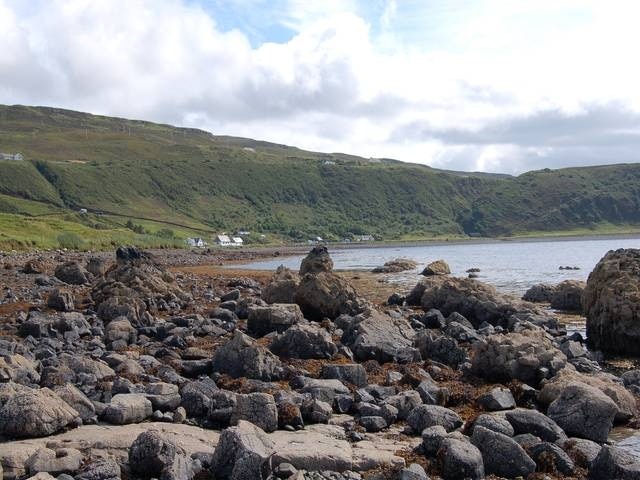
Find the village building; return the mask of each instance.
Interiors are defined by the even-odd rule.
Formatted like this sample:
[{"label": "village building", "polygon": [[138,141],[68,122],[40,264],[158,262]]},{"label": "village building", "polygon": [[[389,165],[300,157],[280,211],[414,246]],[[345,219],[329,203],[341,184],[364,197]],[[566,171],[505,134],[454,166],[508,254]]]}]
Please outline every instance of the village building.
[{"label": "village building", "polygon": [[186,242],[188,246],[192,247],[201,248],[205,247],[207,244],[202,238],[198,237],[194,237],[192,238],[188,238],[184,241]]},{"label": "village building", "polygon": [[23,161],[24,159],[23,155],[20,153],[13,154],[5,153],[0,153],[0,160],[8,160],[19,161]]}]

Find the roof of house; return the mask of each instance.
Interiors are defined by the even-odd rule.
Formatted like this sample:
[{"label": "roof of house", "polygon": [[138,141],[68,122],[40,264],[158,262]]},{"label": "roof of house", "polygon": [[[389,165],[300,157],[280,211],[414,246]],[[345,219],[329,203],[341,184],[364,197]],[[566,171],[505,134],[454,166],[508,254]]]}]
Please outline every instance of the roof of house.
[{"label": "roof of house", "polygon": [[229,242],[231,241],[228,235],[217,235],[217,241],[222,242]]},{"label": "roof of house", "polygon": [[243,243],[243,239],[239,237],[233,237],[233,241],[236,243]]}]

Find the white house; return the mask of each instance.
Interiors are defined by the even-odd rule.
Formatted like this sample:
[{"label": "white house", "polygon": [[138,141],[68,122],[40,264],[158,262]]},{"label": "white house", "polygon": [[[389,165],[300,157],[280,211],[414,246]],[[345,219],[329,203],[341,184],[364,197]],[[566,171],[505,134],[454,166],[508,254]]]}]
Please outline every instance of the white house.
[{"label": "white house", "polygon": [[221,246],[227,246],[231,245],[231,240],[228,235],[217,235],[216,238],[216,243]]},{"label": "white house", "polygon": [[368,242],[373,241],[375,240],[373,236],[374,235],[358,235],[354,237],[356,241],[361,242]]},{"label": "white house", "polygon": [[24,159],[23,155],[20,153],[12,154],[4,153],[0,153],[0,160],[6,160],[23,161]]},{"label": "white house", "polygon": [[207,245],[205,241],[202,238],[198,237],[194,237],[192,238],[188,238],[184,241],[186,242],[188,246],[193,247],[202,248],[206,246]]},{"label": "white house", "polygon": [[240,237],[233,237],[232,240],[232,245],[235,246],[243,246],[243,239]]}]

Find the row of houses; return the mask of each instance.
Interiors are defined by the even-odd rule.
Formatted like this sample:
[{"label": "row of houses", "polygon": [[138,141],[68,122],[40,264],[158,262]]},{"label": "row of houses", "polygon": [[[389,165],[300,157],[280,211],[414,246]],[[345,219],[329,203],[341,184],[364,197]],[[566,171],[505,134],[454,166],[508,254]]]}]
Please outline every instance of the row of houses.
[{"label": "row of houses", "polygon": [[[239,236],[231,236],[224,234],[215,236],[214,243],[220,246],[225,246],[239,247],[244,245],[243,239]],[[192,237],[186,239],[185,242],[189,247],[200,248],[208,247],[209,243],[201,237]]]},{"label": "row of houses", "polygon": [[8,160],[19,161],[23,161],[24,159],[23,155],[20,153],[11,154],[7,153],[0,153],[0,160]]}]

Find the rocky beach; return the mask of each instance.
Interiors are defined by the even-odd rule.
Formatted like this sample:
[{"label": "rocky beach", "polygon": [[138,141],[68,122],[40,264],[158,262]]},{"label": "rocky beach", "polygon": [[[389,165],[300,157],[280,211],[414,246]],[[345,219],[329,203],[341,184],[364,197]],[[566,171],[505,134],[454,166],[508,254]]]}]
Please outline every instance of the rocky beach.
[{"label": "rocky beach", "polygon": [[[444,259],[422,264],[414,287],[404,290],[382,280],[385,274],[415,268],[417,259],[391,261],[372,272],[337,272],[326,246],[313,247],[297,270],[281,267],[271,272],[243,270],[242,262],[281,256],[278,250],[201,251],[118,248],[114,255],[76,252],[6,253],[0,258],[0,462],[4,479],[114,480],[119,479],[396,479],[400,480],[510,478],[640,479],[640,456],[614,441],[613,428],[636,431],[640,370],[618,367],[611,359],[639,355],[640,250],[612,250],[595,266],[587,282],[568,280],[556,285],[535,285],[520,300],[476,279],[479,272],[470,265],[467,277],[454,277]],[[585,314],[587,336],[567,332],[564,317],[555,311]]]}]

